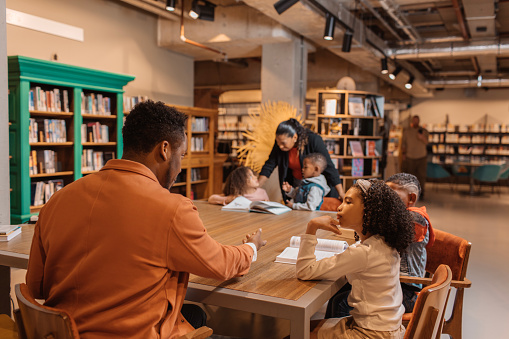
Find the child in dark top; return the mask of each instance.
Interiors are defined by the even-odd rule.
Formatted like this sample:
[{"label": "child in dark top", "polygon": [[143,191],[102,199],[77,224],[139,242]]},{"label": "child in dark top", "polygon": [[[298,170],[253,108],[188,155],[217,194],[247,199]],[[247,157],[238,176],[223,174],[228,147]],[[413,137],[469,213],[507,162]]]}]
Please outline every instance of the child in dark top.
[{"label": "child in dark top", "polygon": [[[415,233],[414,241],[409,246],[401,255],[400,274],[409,276],[420,277],[424,277],[427,257],[426,249],[432,246],[435,238],[433,230],[425,207],[414,207],[417,201],[421,191],[420,185],[418,180],[414,175],[406,173],[400,173],[390,176],[386,181],[387,185],[395,191],[404,203],[411,215],[414,223]],[[348,316],[352,308],[348,304],[346,300],[350,292],[351,286],[347,284],[329,300],[325,317],[327,318]],[[405,313],[412,313],[417,297],[417,293],[423,286],[416,284],[411,284],[401,283],[403,295],[403,304],[405,308]]]},{"label": "child in dark top", "polygon": [[283,183],[282,188],[292,200],[286,202],[287,206],[297,210],[307,210],[312,211],[319,210],[323,202],[323,197],[328,194],[330,190],[325,177],[321,174],[327,166],[327,159],[320,153],[312,153],[305,156],[303,160],[303,164],[302,173],[303,179],[297,188],[292,187],[287,181]]}]

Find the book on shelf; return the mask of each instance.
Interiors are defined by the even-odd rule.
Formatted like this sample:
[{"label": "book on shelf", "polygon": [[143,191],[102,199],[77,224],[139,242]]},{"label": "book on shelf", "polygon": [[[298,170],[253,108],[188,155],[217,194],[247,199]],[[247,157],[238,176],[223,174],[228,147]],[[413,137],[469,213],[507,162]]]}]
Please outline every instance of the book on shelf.
[{"label": "book on shelf", "polygon": [[372,173],[370,174],[374,175],[378,175],[379,173],[379,160],[377,159],[373,159],[372,162]]},{"label": "book on shelf", "polygon": [[377,118],[381,118],[382,116],[377,103],[375,97],[371,97],[372,106],[374,114]]},{"label": "book on shelf", "polygon": [[376,156],[376,144],[374,140],[366,140],[365,143],[366,152],[366,156]]},{"label": "book on shelf", "polygon": [[362,149],[362,146],[360,141],[354,140],[350,140],[349,143],[351,152],[353,156],[360,156],[360,157],[364,156]]},{"label": "book on shelf", "polygon": [[334,116],[337,112],[337,99],[325,99],[324,102],[324,115]]},{"label": "book on shelf", "polygon": [[246,212],[250,212],[267,213],[279,215],[288,212],[292,209],[282,204],[276,202],[266,201],[252,201],[240,195],[227,205],[223,206],[221,210],[227,211]]},{"label": "book on shelf", "polygon": [[20,225],[0,225],[0,241],[8,241],[20,234],[22,230]]},{"label": "book on shelf", "polygon": [[55,193],[59,190],[64,187],[64,183],[63,179],[57,179],[53,180],[45,181],[32,182],[31,187],[31,206],[38,206],[42,205],[48,201],[54,193]]},{"label": "book on shelf", "polygon": [[349,113],[350,115],[359,116],[364,116],[365,112],[363,103],[363,99],[360,97],[350,97],[348,102],[349,106]]},{"label": "book on shelf", "polygon": [[364,175],[364,159],[353,159],[352,162],[352,168],[351,172],[352,176],[359,177]]},{"label": "book on shelf", "polygon": [[[317,239],[317,244],[315,248],[315,255],[317,261],[330,257],[343,252],[348,248],[348,244],[346,241],[327,239]],[[298,256],[301,238],[298,236],[292,236],[290,240],[290,246],[286,248],[283,252],[276,257],[275,262],[292,264],[296,264]]]}]

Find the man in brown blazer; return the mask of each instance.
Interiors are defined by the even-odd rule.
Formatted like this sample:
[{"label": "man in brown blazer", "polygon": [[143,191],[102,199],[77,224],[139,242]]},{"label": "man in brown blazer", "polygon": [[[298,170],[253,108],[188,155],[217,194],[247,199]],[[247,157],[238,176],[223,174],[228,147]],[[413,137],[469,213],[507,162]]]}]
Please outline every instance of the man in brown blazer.
[{"label": "man in brown blazer", "polygon": [[248,273],[253,257],[265,243],[261,238],[261,229],[242,241],[246,243],[238,246],[223,246],[209,236],[193,203],[188,198],[168,192],[181,170],[181,162],[187,150],[185,130],[186,116],[160,102],[149,101],[137,105],[127,117],[123,130],[124,151],[122,159],[111,160],[97,173],[88,175],[66,186],[54,195],[41,211],[35,229],[26,279],[30,290],[36,298],[45,299],[45,305],[60,308],[69,312],[76,322],[81,338],[175,338],[194,330],[181,313],[190,273],[205,277],[225,280]]}]

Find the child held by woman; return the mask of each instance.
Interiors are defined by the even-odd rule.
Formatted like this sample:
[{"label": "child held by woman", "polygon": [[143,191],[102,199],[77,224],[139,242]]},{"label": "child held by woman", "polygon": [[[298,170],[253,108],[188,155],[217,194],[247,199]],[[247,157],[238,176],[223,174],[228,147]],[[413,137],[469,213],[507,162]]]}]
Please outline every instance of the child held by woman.
[{"label": "child held by woman", "polygon": [[[400,268],[400,255],[414,239],[414,226],[410,214],[397,194],[382,181],[359,179],[347,192],[342,203],[338,208],[337,221],[329,216],[318,217],[310,221],[307,226],[306,234],[301,235],[301,242],[296,269],[298,278],[303,280],[336,279],[343,275],[353,287],[347,301],[353,308],[349,317],[327,319],[311,324],[312,338],[402,338],[404,334],[402,319],[405,310],[402,304],[402,292],[399,280]],[[340,254],[317,261],[314,252],[317,242],[316,233],[319,228],[341,235],[338,225],[355,231],[358,242]]]},{"label": "child held by woman", "polygon": [[222,195],[214,194],[209,197],[208,202],[212,204],[216,204],[225,205],[229,203],[239,196],[243,196],[252,201],[270,201],[266,191],[259,187],[258,179],[252,170],[249,167],[241,166],[231,172],[229,176],[227,177]]}]

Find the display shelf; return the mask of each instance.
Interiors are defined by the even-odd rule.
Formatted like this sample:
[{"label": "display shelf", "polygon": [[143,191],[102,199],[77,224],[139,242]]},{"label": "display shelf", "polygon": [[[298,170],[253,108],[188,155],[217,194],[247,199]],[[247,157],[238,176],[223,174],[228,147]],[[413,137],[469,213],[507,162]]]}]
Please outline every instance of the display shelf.
[{"label": "display shelf", "polygon": [[[344,189],[347,190],[357,179],[380,178],[382,169],[378,167],[382,159],[383,137],[379,132],[383,122],[384,102],[384,97],[379,94],[359,91],[333,90],[317,91],[317,105],[316,124],[317,132],[322,138],[340,175]],[[355,153],[351,148],[355,147]]]},{"label": "display shelf", "polygon": [[[97,122],[109,125],[109,138],[107,146],[100,146],[102,151],[106,147],[120,157],[122,150],[122,140],[117,138],[121,133],[123,114],[121,108],[123,88],[129,81],[135,80],[133,76],[112,73],[20,56],[9,56],[8,60],[9,86],[9,141],[12,158],[10,162],[10,179],[12,190],[10,198],[11,206],[11,223],[24,223],[39,210],[55,191],[90,172],[82,172],[82,152],[84,146],[93,147],[100,145],[82,145],[82,123]],[[89,114],[83,110],[84,105],[93,112],[110,115]],[[35,196],[34,187],[39,191],[37,204],[33,204]],[[88,102],[82,102],[84,97]]]}]

